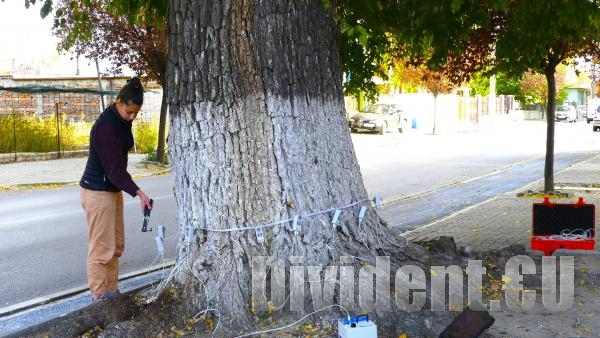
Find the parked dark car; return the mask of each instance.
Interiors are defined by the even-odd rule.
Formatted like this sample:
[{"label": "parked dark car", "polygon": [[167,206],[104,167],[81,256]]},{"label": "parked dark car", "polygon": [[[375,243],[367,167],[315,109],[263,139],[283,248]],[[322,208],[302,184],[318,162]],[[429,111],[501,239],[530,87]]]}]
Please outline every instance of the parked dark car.
[{"label": "parked dark car", "polygon": [[402,110],[398,104],[374,104],[369,106],[368,106],[362,111],[350,117],[349,126],[352,132],[356,132],[359,130],[364,130],[377,131],[380,135],[384,135],[388,130],[397,130],[401,132],[406,120],[402,115]]}]

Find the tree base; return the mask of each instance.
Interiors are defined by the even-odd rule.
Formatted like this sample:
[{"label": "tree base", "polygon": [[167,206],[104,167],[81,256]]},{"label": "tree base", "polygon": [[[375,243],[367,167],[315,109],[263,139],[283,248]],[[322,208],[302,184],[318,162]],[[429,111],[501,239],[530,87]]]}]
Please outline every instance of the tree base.
[{"label": "tree base", "polygon": [[[32,329],[22,336],[39,337],[55,337],[80,336],[87,333],[88,337],[145,337],[189,335],[195,337],[211,337],[218,318],[194,318],[194,314],[186,314],[181,297],[182,293],[176,287],[165,290],[162,296],[150,305],[136,304],[135,300],[140,300],[141,296],[122,297],[93,305]],[[342,312],[335,308],[319,312],[300,320],[304,316],[286,311],[258,314],[249,316],[249,322],[252,327],[239,327],[238,323],[221,318],[216,334],[217,337],[231,337],[274,328],[289,326],[284,330],[272,332],[274,337],[286,334],[293,336],[302,336],[337,337],[337,321],[346,315]],[[484,260],[484,266],[496,267],[489,270],[491,278],[483,283],[491,285],[484,289],[484,297],[494,299],[500,292],[501,268],[509,257],[526,253],[523,246],[515,246],[501,250],[481,253],[460,254],[451,237],[442,237],[434,240],[420,243],[423,251],[417,253],[421,259],[423,266],[442,265],[446,266],[453,265],[466,266],[467,258]],[[385,312],[373,311],[368,315],[377,323],[379,337],[397,337],[404,333],[410,337],[435,337],[449,324],[460,311],[431,311],[426,304],[426,309],[410,313],[394,309]],[[392,267],[400,262],[415,264],[406,255],[409,251],[401,253],[390,253],[390,257],[404,257],[398,260],[392,259]]]}]

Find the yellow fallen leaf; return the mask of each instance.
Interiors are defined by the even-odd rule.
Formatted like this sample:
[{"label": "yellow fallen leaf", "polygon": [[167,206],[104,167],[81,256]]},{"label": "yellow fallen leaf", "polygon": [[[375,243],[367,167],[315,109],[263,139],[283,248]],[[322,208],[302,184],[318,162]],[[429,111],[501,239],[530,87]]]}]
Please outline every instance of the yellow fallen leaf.
[{"label": "yellow fallen leaf", "polygon": [[399,335],[398,338],[408,338],[407,334],[405,333],[403,333]]},{"label": "yellow fallen leaf", "polygon": [[171,327],[171,332],[172,332],[177,336],[175,337],[180,337],[185,335],[185,332],[183,330],[179,330],[174,326]]}]

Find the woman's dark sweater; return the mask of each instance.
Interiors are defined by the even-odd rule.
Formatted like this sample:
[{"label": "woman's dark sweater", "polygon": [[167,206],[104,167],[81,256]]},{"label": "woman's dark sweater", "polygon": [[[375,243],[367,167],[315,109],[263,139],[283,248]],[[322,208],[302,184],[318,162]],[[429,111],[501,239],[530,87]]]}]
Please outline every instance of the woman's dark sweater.
[{"label": "woman's dark sweater", "polygon": [[139,188],[134,182],[131,176],[127,171],[128,154],[129,150],[133,148],[134,141],[131,129],[132,123],[124,120],[117,112],[115,104],[112,104],[103,111],[94,124],[91,130],[90,135],[89,155],[85,170],[80,181],[80,186],[87,189],[101,191],[110,191],[117,192],[122,190],[134,197]]}]

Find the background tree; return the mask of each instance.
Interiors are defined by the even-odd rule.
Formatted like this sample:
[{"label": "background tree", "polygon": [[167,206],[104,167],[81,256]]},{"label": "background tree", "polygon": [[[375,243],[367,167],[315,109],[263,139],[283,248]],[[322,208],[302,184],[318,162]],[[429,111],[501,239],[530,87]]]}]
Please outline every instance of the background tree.
[{"label": "background tree", "polygon": [[433,124],[432,133],[436,134],[437,110],[437,99],[439,94],[445,93],[449,93],[456,85],[442,72],[429,69],[423,64],[415,65],[406,60],[395,60],[393,71],[391,78],[392,83],[396,86],[410,92],[415,92],[421,89],[433,94],[434,98]]},{"label": "background tree", "polygon": [[434,106],[433,119],[432,134],[436,134],[437,122],[437,110],[438,102],[437,102],[439,94],[448,93],[456,86],[449,78],[447,78],[443,72],[428,69],[424,69],[422,77],[423,85],[433,94],[434,98]]},{"label": "background tree", "polygon": [[496,90],[497,94],[502,95],[513,95],[513,96],[518,94],[520,89],[520,79],[517,77],[507,75],[503,73],[496,73]]},{"label": "background tree", "polygon": [[[548,100],[548,94],[547,81],[544,75],[537,73],[528,72],[523,75],[519,85],[519,91],[515,98],[519,101],[526,105],[533,105],[537,104],[542,105],[544,113]],[[557,91],[557,95],[556,98],[557,102],[562,103],[566,98],[566,91],[564,91],[565,77],[565,66],[561,65],[555,75]]]},{"label": "background tree", "polygon": [[[139,75],[144,75],[159,82],[163,90],[160,112],[158,140],[156,147],[156,161],[164,162],[166,123],[168,107],[166,100],[166,95],[168,88],[165,75],[167,55],[166,1],[156,1],[156,7],[146,5],[142,6],[136,11],[128,11],[128,16],[123,15],[124,9],[120,3],[95,0],[85,1],[60,0],[53,3],[55,23],[53,33],[61,39],[58,50],[65,51],[72,51],[77,55],[82,55],[92,60],[104,59],[110,61],[112,74],[120,74],[124,65]],[[48,11],[47,2],[41,11]]]},{"label": "background tree", "polygon": [[399,89],[402,93],[415,93],[419,91],[422,87],[422,75],[416,67],[406,66],[404,62],[397,61],[393,63],[392,74],[389,80],[395,88]]},{"label": "background tree", "polygon": [[[538,1],[521,0],[510,2],[510,6],[504,10],[503,19],[503,26],[496,40],[495,59],[495,68],[510,74],[522,74],[528,70],[545,76],[547,84],[547,93],[546,115],[547,123],[546,154],[544,176],[544,191],[554,191],[553,167],[554,161],[554,140],[556,99],[558,90],[555,74],[558,66],[562,63],[570,63],[578,61],[576,56],[600,56],[600,48],[597,38],[600,34],[600,5],[595,1],[578,0],[566,2],[550,0]],[[539,24],[539,17],[553,18],[553,24],[545,26],[544,29],[536,29]]]},{"label": "background tree", "polygon": [[[544,191],[554,191],[553,165],[554,161],[554,119],[557,91],[555,74],[557,66],[562,63],[576,62],[576,56],[598,58],[600,51],[597,38],[600,34],[600,5],[595,1],[579,0],[575,1],[543,0],[538,1],[524,0],[502,1],[448,0],[439,1],[434,4],[409,1],[401,1],[399,6],[406,10],[398,19],[398,24],[391,28],[399,46],[403,46],[403,51],[413,59],[434,69],[442,69],[453,82],[458,83],[469,79],[472,74],[486,70],[491,73],[501,72],[512,77],[519,77],[527,71],[543,74],[547,80],[548,96],[546,109],[547,127],[545,168],[544,173]],[[554,23],[539,30],[539,17],[552,18]]]},{"label": "background tree", "polygon": [[470,95],[480,95],[484,96],[490,94],[490,77],[483,73],[478,73],[473,76],[469,82]]},{"label": "background tree", "polygon": [[363,92],[368,101],[376,101],[378,90],[376,85],[373,81],[373,77],[377,76],[384,80],[388,80],[388,69],[392,66],[391,62],[397,50],[389,33],[389,27],[393,25],[396,17],[400,12],[394,1],[363,1],[359,0],[341,1],[324,0],[325,6],[332,9],[338,25],[338,41],[341,70],[345,74],[344,89],[344,94],[359,98]]}]

